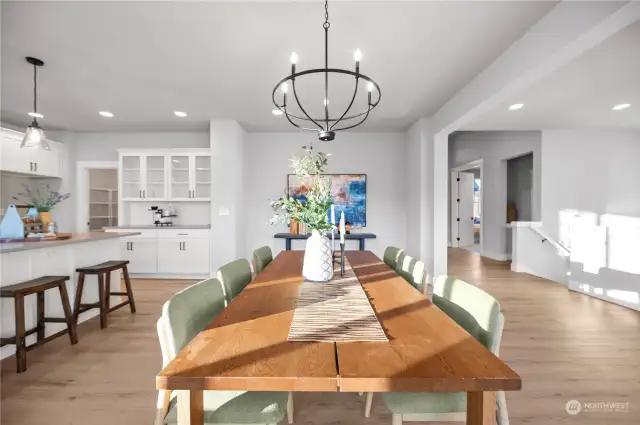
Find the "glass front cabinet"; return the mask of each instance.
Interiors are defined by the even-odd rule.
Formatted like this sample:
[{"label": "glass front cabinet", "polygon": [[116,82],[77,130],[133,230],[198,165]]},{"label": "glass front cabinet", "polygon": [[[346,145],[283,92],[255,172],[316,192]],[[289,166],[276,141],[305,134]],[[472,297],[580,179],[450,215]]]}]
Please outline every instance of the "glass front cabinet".
[{"label": "glass front cabinet", "polygon": [[211,171],[210,153],[203,151],[176,150],[161,151],[141,153],[129,151],[121,151],[119,163],[120,187],[123,201],[209,201],[211,197]]},{"label": "glass front cabinet", "polygon": [[167,190],[167,174],[166,159],[165,155],[140,154],[136,155],[130,154],[124,154],[120,156],[120,172],[122,199],[128,201],[142,200],[152,201],[168,199]]},{"label": "glass front cabinet", "polygon": [[193,201],[206,201],[210,200],[211,183],[210,179],[211,175],[210,170],[211,164],[210,155],[202,153],[192,153],[188,154],[174,154],[170,156],[170,200]]}]

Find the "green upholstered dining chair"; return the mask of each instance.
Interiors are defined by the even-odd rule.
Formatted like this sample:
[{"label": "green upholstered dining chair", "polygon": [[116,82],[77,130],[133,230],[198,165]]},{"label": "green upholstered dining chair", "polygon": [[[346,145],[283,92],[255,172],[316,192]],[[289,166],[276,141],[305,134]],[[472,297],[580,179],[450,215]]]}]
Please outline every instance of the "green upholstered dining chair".
[{"label": "green upholstered dining chair", "polygon": [[267,265],[270,264],[273,259],[272,252],[269,246],[264,246],[257,249],[253,252],[253,262],[254,276],[262,272]]},{"label": "green upholstered dining chair", "polygon": [[426,291],[427,287],[426,282],[426,268],[423,262],[409,256],[403,252],[399,254],[397,265],[395,271],[416,289],[425,295],[427,295]]},{"label": "green upholstered dining chair", "polygon": [[224,290],[227,303],[230,303],[251,281],[251,269],[248,261],[244,259],[240,259],[229,263],[219,268],[217,273],[217,277],[222,283]]},{"label": "green upholstered dining chair", "polygon": [[397,266],[399,256],[405,251],[399,248],[392,246],[387,246],[384,252],[383,260],[386,265],[395,270]]},{"label": "green upholstered dining chair", "polygon": [[[498,356],[504,323],[504,317],[500,310],[499,303],[489,294],[474,286],[455,278],[447,276],[440,276],[434,283],[433,303],[473,337]],[[414,421],[466,421],[466,392],[458,393],[382,393],[381,396],[385,405],[392,413],[392,425],[400,425],[403,420]],[[509,425],[505,394],[501,391],[497,393],[497,406],[496,417],[498,425]],[[367,405],[369,409],[365,412],[365,416],[369,417],[371,401],[367,399]]]},{"label": "green upholstered dining chair", "polygon": [[[223,286],[217,279],[213,278],[191,286],[178,293],[164,305],[162,315],[157,325],[164,367],[201,331],[225,308],[226,302]],[[205,391],[203,396],[204,400],[205,424],[277,424],[284,416],[287,410],[289,423],[292,423],[292,402],[291,393],[281,392],[215,391]],[[177,392],[162,390],[159,393],[155,425],[177,424]]]}]

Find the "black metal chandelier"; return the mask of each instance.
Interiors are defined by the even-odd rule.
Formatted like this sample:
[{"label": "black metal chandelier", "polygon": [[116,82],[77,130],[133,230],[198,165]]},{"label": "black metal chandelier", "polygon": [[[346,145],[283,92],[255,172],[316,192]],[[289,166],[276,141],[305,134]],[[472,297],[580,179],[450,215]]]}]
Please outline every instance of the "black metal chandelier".
[{"label": "black metal chandelier", "polygon": [[[358,48],[354,54],[355,71],[328,67],[328,31],[330,27],[328,9],[328,1],[325,1],[325,21],[323,25],[325,33],[325,68],[312,69],[296,73],[297,54],[293,53],[291,57],[291,74],[278,82],[272,91],[272,100],[277,109],[283,113],[291,124],[298,128],[309,131],[317,131],[320,141],[329,141],[334,140],[336,131],[340,131],[350,129],[360,125],[368,118],[370,112],[379,104],[381,96],[380,88],[374,80],[360,72],[360,62],[362,58],[362,54]],[[318,73],[324,73],[324,118],[312,118],[306,111],[299,100],[296,88],[296,78]],[[346,109],[341,115],[332,117],[329,112],[329,101],[328,97],[329,85],[329,74],[344,74],[353,76],[355,80],[355,87],[350,101]],[[361,79],[367,81],[368,98],[366,110],[348,115],[358,94],[358,84]],[[293,114],[287,108],[288,82],[291,82],[293,96],[300,110],[304,116]],[[278,103],[275,96],[279,89],[282,93],[282,102]],[[378,98],[372,102],[372,94],[375,89]],[[310,128],[311,124],[315,126]]]}]

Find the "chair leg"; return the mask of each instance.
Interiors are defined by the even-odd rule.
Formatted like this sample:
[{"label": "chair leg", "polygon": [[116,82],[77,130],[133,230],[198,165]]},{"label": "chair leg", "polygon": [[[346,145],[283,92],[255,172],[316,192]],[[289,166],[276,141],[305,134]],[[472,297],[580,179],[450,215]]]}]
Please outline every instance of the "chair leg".
[{"label": "chair leg", "polygon": [[288,424],[293,424],[294,407],[293,406],[293,393],[289,392],[288,396],[287,405],[287,418]]},{"label": "chair leg", "polygon": [[402,415],[400,414],[393,414],[392,417],[392,425],[402,425]]},{"label": "chair leg", "polygon": [[366,396],[365,413],[365,418],[369,418],[370,416],[372,404],[373,392],[368,392]]},{"label": "chair leg", "polygon": [[107,272],[106,274],[105,272],[105,293],[104,298],[105,306],[107,314],[108,314],[110,308],[111,286],[111,272]]},{"label": "chair leg", "polygon": [[64,314],[67,322],[67,326],[71,344],[73,345],[78,343],[76,328],[76,323],[74,320],[70,305],[66,284],[66,282],[61,282],[58,288],[60,293],[63,309]]},{"label": "chair leg", "polygon": [[107,314],[108,310],[106,310],[104,296],[105,298],[104,283],[104,274],[99,272],[98,277],[98,284],[100,312],[100,325],[102,329],[107,328]]},{"label": "chair leg", "polygon": [[128,296],[130,308],[131,313],[136,313],[136,309],[135,304],[132,288],[127,266],[125,265],[123,268],[123,272],[126,289]]},{"label": "chair leg", "polygon": [[16,349],[17,373],[21,373],[25,371],[27,367],[26,354],[25,327],[24,297],[23,295],[22,295],[16,295],[14,299],[15,309],[16,341]]},{"label": "chair leg", "polygon": [[497,425],[509,425],[509,421],[505,392],[500,390],[497,394],[497,406],[496,413],[497,419]]},{"label": "chair leg", "polygon": [[80,309],[83,292],[84,282],[85,278],[85,274],[83,272],[79,272],[78,281],[77,285],[75,298],[74,303],[73,318],[74,326],[77,326],[78,322],[79,311]]},{"label": "chair leg", "polygon": [[165,390],[158,390],[158,395],[156,417],[154,425],[164,425],[164,419],[167,413],[169,408],[171,391]]},{"label": "chair leg", "polygon": [[45,335],[45,296],[44,291],[37,293],[37,336],[37,340],[40,341],[44,339]]}]

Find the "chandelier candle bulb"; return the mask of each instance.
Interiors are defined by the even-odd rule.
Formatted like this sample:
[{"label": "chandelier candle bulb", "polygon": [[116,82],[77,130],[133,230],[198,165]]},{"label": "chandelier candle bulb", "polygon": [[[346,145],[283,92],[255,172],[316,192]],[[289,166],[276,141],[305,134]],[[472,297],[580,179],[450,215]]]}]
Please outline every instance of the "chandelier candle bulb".
[{"label": "chandelier candle bulb", "polygon": [[354,53],[354,59],[356,63],[356,74],[359,74],[360,62],[362,58],[362,53],[358,47]]},{"label": "chandelier candle bulb", "polygon": [[297,53],[293,52],[290,58],[291,64],[291,73],[292,75],[295,74],[296,66],[298,59]]},{"label": "chandelier candle bulb", "polygon": [[285,83],[282,83],[281,88],[282,91],[285,95],[288,91],[288,85],[285,81]]}]

